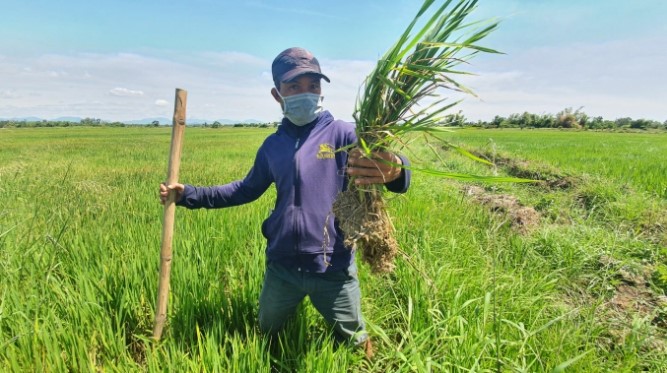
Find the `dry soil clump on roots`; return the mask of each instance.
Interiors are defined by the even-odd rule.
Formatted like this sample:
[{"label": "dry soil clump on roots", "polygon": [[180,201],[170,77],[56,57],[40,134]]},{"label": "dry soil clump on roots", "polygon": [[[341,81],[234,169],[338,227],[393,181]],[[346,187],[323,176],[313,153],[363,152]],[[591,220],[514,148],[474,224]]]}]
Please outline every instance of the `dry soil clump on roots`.
[{"label": "dry soil clump on roots", "polygon": [[373,191],[364,191],[349,189],[339,194],[333,206],[333,211],[339,222],[340,227],[346,234],[345,245],[349,247],[356,247],[360,249],[363,261],[369,265],[373,273],[384,273],[391,272],[394,268],[394,258],[398,251],[399,247],[394,235],[394,229],[390,218],[385,209],[385,203],[381,196]]}]

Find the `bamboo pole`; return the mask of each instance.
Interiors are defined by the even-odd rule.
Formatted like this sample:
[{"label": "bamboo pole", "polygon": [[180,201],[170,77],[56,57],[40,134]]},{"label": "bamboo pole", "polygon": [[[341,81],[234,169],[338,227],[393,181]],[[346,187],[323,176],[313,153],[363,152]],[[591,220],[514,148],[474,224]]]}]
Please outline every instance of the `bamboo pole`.
[{"label": "bamboo pole", "polygon": [[[158,293],[153,334],[155,341],[160,339],[166,320],[166,316],[169,293],[169,283],[172,258],[172,242],[176,207],[175,202],[177,191],[170,190],[164,205],[164,210],[162,238],[160,257],[160,270],[158,288]],[[178,177],[182,144],[182,140],[185,129],[186,108],[187,98],[187,91],[176,88],[175,101],[173,120],[171,143],[168,168],[168,173],[166,185],[170,185],[178,182]]]}]

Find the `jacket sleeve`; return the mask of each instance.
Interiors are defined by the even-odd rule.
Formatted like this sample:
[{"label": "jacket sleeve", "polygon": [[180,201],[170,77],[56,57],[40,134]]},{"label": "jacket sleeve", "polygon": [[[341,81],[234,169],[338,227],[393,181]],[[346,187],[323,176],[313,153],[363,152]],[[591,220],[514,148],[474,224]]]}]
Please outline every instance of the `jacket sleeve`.
[{"label": "jacket sleeve", "polygon": [[191,209],[205,208],[209,209],[235,206],[251,202],[257,199],[266,191],[273,181],[273,178],[268,166],[264,152],[260,147],[253,166],[244,179],[235,181],[227,184],[218,186],[200,187],[189,185],[185,185],[185,189],[182,199],[175,204]]},{"label": "jacket sleeve", "polygon": [[[405,193],[409,189],[411,178],[411,170],[402,167],[400,176],[396,179],[390,182],[384,184],[387,189],[388,190],[395,193]],[[403,165],[409,167],[410,163],[406,157],[402,155],[397,155],[401,160]]]}]

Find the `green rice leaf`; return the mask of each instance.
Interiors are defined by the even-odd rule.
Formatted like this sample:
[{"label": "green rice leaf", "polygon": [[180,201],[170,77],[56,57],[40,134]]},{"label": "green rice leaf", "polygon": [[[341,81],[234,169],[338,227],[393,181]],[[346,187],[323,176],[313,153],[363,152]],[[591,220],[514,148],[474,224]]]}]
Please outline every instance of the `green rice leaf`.
[{"label": "green rice leaf", "polygon": [[522,178],[499,176],[472,175],[470,174],[461,174],[431,169],[423,169],[411,167],[404,167],[403,168],[430,175],[457,180],[475,182],[500,182],[523,183],[532,183],[539,182],[539,180],[526,179]]},{"label": "green rice leaf", "polygon": [[562,363],[555,367],[552,371],[552,373],[560,373],[564,372],[566,368],[567,368],[595,350],[591,349],[587,351],[570,359]]},{"label": "green rice leaf", "polygon": [[468,158],[478,162],[493,166],[494,164],[485,159],[476,156],[465,149],[459,146],[449,144],[454,149],[460,154]]}]

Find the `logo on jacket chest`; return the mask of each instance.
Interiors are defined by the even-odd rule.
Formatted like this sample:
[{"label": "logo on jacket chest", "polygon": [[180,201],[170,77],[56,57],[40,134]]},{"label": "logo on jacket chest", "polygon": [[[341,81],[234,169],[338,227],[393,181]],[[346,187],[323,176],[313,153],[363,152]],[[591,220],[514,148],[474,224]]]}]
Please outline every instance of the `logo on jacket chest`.
[{"label": "logo on jacket chest", "polygon": [[319,149],[316,155],[317,159],[331,159],[335,158],[335,153],[334,149],[332,145],[328,143],[321,143],[323,144],[319,144]]}]

